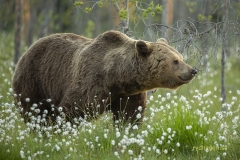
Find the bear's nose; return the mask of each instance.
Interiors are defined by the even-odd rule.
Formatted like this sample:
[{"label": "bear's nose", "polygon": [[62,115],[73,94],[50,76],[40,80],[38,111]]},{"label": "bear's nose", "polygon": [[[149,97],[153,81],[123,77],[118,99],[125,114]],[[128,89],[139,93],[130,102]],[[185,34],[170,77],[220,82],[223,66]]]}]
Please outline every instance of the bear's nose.
[{"label": "bear's nose", "polygon": [[193,69],[191,73],[193,76],[197,74],[197,70],[195,69]]}]

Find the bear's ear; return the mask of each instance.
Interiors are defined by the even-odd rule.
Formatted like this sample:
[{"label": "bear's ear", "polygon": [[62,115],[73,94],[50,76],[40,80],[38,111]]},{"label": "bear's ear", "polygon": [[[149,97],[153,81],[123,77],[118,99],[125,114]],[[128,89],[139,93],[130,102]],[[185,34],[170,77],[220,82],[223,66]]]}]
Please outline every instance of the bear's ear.
[{"label": "bear's ear", "polygon": [[162,42],[168,44],[167,40],[163,38],[160,38],[156,41],[158,42]]},{"label": "bear's ear", "polygon": [[151,45],[144,42],[145,41],[140,40],[135,43],[135,47],[140,55],[145,56],[149,56],[152,52],[153,50]]}]

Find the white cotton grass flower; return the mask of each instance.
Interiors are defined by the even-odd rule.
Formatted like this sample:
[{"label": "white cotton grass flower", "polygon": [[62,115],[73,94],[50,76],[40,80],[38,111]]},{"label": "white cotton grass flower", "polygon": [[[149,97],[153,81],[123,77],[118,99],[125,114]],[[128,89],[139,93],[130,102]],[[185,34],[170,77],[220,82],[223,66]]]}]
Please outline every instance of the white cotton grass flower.
[{"label": "white cotton grass flower", "polygon": [[156,152],[158,155],[162,153],[161,152],[160,149],[156,149]]},{"label": "white cotton grass flower", "polygon": [[128,150],[128,154],[130,155],[133,155],[133,150]]},{"label": "white cotton grass flower", "polygon": [[237,116],[235,116],[232,121],[234,124],[238,124],[237,123],[239,119],[239,117]]},{"label": "white cotton grass flower", "polygon": [[162,145],[163,143],[163,141],[159,139],[157,140],[158,144]]},{"label": "white cotton grass flower", "polygon": [[140,113],[139,112],[136,116],[137,119],[140,119],[142,117]]},{"label": "white cotton grass flower", "polygon": [[113,145],[115,145],[115,140],[111,140],[111,145],[115,146]]},{"label": "white cotton grass flower", "polygon": [[115,150],[114,155],[119,158],[119,155],[117,151],[116,152]]},{"label": "white cotton grass flower", "polygon": [[237,90],[237,94],[240,95],[240,90]]},{"label": "white cotton grass flower", "polygon": [[171,95],[171,93],[166,93],[167,100],[168,99],[170,99]]},{"label": "white cotton grass flower", "polygon": [[60,148],[56,143],[55,148],[57,152],[58,150],[59,152]]},{"label": "white cotton grass flower", "polygon": [[236,136],[237,135],[237,131],[235,129],[232,134],[232,135]]},{"label": "white cotton grass flower", "polygon": [[162,133],[163,136],[167,136],[167,133],[165,132]]},{"label": "white cotton grass flower", "polygon": [[135,124],[132,128],[132,129],[137,130],[138,130],[138,126],[136,125]]},{"label": "white cotton grass flower", "polygon": [[30,102],[30,98],[26,98],[25,101],[26,102]]},{"label": "white cotton grass flower", "polygon": [[151,100],[149,101],[152,101],[154,97],[151,95],[149,99]]},{"label": "white cotton grass flower", "polygon": [[10,93],[14,91],[13,90],[12,88],[9,88],[9,91]]},{"label": "white cotton grass flower", "polygon": [[104,138],[106,138],[107,140],[108,136],[107,133],[104,133]]},{"label": "white cotton grass flower", "polygon": [[48,110],[44,110],[43,113],[44,114],[48,114]]},{"label": "white cotton grass flower", "polygon": [[148,132],[149,131],[145,130],[143,132],[142,130],[142,135],[146,137],[148,136]]},{"label": "white cotton grass flower", "polygon": [[225,141],[223,140],[227,139],[223,136],[219,136],[219,140],[221,141]]},{"label": "white cotton grass flower", "polygon": [[192,128],[191,124],[190,126],[186,126],[186,130],[188,130],[192,129]]},{"label": "white cotton grass flower", "polygon": [[25,158],[24,151],[21,150],[20,153],[21,158],[24,159]]},{"label": "white cotton grass flower", "polygon": [[18,102],[17,105],[20,106],[23,104],[20,102]]},{"label": "white cotton grass flower", "polygon": [[171,130],[171,128],[167,128],[168,133],[171,133],[172,128]]},{"label": "white cotton grass flower", "polygon": [[178,141],[176,144],[177,147],[180,147],[180,143]]},{"label": "white cotton grass flower", "polygon": [[59,107],[58,110],[60,112],[62,112],[63,108],[61,107]]},{"label": "white cotton grass flower", "polygon": [[120,132],[116,132],[116,136],[117,138],[121,136],[121,133]]},{"label": "white cotton grass flower", "polygon": [[34,110],[36,108],[39,106],[35,103],[34,102],[32,106]]},{"label": "white cotton grass flower", "polygon": [[166,100],[165,96],[164,98],[163,96],[161,99],[162,102],[165,102]]},{"label": "white cotton grass flower", "polygon": [[202,96],[205,98],[211,95],[211,91],[208,91],[207,93]]},{"label": "white cotton grass flower", "polygon": [[182,102],[186,102],[186,97],[185,97],[181,95],[180,100],[179,98],[180,103],[182,100]]},{"label": "white cotton grass flower", "polygon": [[166,149],[164,149],[163,153],[166,154],[168,153],[168,150]]},{"label": "white cotton grass flower", "polygon": [[34,112],[36,113],[40,113],[40,109],[35,109]]},{"label": "white cotton grass flower", "polygon": [[138,111],[142,111],[142,106],[139,106],[138,109]]},{"label": "white cotton grass flower", "polygon": [[95,138],[96,143],[97,141],[98,143],[99,138],[97,135]]}]

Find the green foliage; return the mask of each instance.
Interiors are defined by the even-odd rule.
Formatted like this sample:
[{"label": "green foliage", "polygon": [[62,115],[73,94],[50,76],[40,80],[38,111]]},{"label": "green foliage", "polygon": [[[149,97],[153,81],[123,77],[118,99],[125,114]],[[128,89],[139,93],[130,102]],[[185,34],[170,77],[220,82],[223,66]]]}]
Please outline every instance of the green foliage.
[{"label": "green foliage", "polygon": [[195,2],[189,1],[191,2],[187,2],[185,3],[188,8],[189,8],[189,12],[192,13],[193,13],[195,8],[197,4],[197,2]]},{"label": "green foliage", "polygon": [[119,12],[119,17],[123,20],[127,18],[128,14],[127,10],[125,10],[122,8]]},{"label": "green foliage", "polygon": [[[130,8],[131,6],[131,10],[134,10],[139,9],[140,13],[142,13],[138,16],[141,16],[146,19],[149,15],[153,17],[157,14],[161,14],[162,10],[162,6],[159,4],[155,5],[153,1],[152,0],[149,4],[147,3],[142,3],[142,2],[138,0],[128,1]],[[129,14],[128,9],[123,8],[121,1],[117,0],[109,0],[111,1],[106,0],[106,1],[101,0],[99,1],[92,2],[86,3],[81,2],[83,1],[75,1],[74,5],[83,7],[85,12],[88,13],[92,11],[92,8],[93,10],[96,3],[98,7],[103,7],[104,3],[108,3],[110,2],[116,5],[120,6],[119,14],[119,18],[122,20],[126,20],[128,16],[131,17],[130,12]],[[138,6],[138,8],[136,7],[134,6]],[[90,5],[91,7],[89,7]],[[92,3],[92,6],[91,5]],[[139,5],[140,4],[142,5]]]},{"label": "green foliage", "polygon": [[[220,112],[221,108],[220,93],[220,69],[215,65],[208,65],[208,72],[200,72],[194,80],[188,85],[184,85],[176,91],[172,91],[160,89],[153,95],[149,97],[144,121],[142,126],[135,126],[115,127],[112,121],[112,115],[107,113],[99,117],[99,119],[91,122],[84,122],[80,125],[63,124],[61,127],[57,125],[50,127],[40,126],[34,130],[29,129],[39,124],[25,124],[19,114],[18,109],[13,103],[11,86],[13,46],[13,34],[7,34],[2,32],[0,35],[0,73],[0,133],[0,151],[1,159],[51,159],[55,160],[62,159],[94,159],[92,160],[110,159],[171,159],[239,159],[240,131],[239,123],[240,107],[239,69],[239,57],[233,57],[226,60],[229,67],[226,71],[226,83],[232,85],[227,88],[229,94],[227,102],[228,109],[226,113]],[[94,30],[95,22],[88,21],[88,28],[91,28],[90,33]],[[215,147],[218,145],[222,147]]]},{"label": "green foliage", "polygon": [[13,62],[14,44],[14,34],[10,34],[6,32],[0,32],[0,71],[0,105],[1,103],[1,99],[2,97],[6,97],[10,96],[6,93],[8,92],[10,87],[11,87],[11,79],[13,72]]},{"label": "green foliage", "polygon": [[102,7],[103,6],[103,2],[101,1],[98,2],[98,7]]},{"label": "green foliage", "polygon": [[207,21],[205,20],[211,21],[212,19],[212,15],[207,16],[201,15],[203,14],[198,14],[198,20],[201,21]]},{"label": "green foliage", "polygon": [[92,11],[92,8],[86,7],[85,8],[85,12],[88,13]]},{"label": "green foliage", "polygon": [[80,6],[84,4],[82,1],[75,1],[74,4],[74,6]]},{"label": "green foliage", "polygon": [[152,1],[149,5],[150,8],[153,8],[154,6],[154,2]]},{"label": "green foliage", "polygon": [[155,16],[155,12],[151,12],[151,16],[154,17]]},{"label": "green foliage", "polygon": [[161,14],[162,10],[162,6],[158,4],[155,6],[153,2],[153,0],[149,5],[147,9],[143,9],[142,12],[143,19],[144,17],[145,19],[148,18],[149,13],[153,18],[157,12],[158,15],[159,14]]},{"label": "green foliage", "polygon": [[161,14],[162,10],[162,6],[158,4],[157,5],[155,8],[155,11],[159,14]]}]

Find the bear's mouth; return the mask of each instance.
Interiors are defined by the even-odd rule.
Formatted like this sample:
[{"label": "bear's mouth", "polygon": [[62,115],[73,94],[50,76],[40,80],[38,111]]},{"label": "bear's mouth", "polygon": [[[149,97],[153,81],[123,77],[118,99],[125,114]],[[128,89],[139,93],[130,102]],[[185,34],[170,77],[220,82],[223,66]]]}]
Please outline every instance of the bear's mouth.
[{"label": "bear's mouth", "polygon": [[193,78],[194,76],[188,79],[183,78],[180,76],[178,76],[178,78],[186,83],[190,82]]}]

